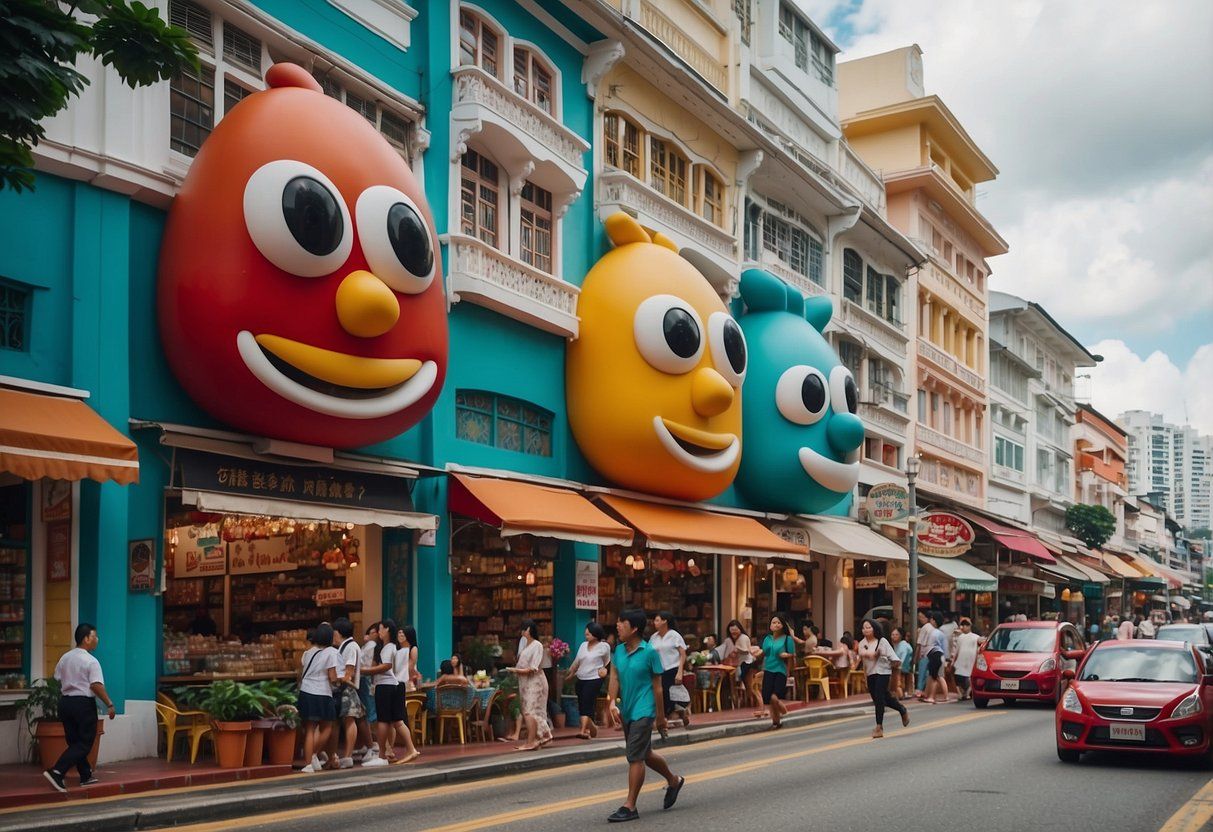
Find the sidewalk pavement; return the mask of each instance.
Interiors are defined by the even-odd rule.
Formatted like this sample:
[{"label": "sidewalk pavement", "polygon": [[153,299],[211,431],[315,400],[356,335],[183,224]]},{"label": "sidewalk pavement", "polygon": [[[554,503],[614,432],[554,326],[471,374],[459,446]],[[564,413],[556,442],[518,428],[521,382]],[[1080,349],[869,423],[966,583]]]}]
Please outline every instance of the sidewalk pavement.
[{"label": "sidewalk pavement", "polygon": [[[73,788],[74,774],[69,776],[69,795],[53,793],[36,766],[0,766],[0,805],[11,807],[0,810],[0,832],[48,832],[71,828],[77,832],[121,832],[253,816],[259,813],[376,796],[438,785],[560,767],[622,756],[624,748],[618,731],[601,730],[598,740],[585,741],[574,738],[575,729],[563,729],[549,748],[538,752],[516,752],[513,743],[487,743],[426,746],[418,763],[370,770],[354,769],[308,775],[292,773],[285,767],[225,770],[209,765],[138,760],[98,767],[99,785]],[[656,747],[672,747],[768,731],[770,721],[754,719],[749,709],[695,715],[691,730],[671,729],[668,740],[655,742]],[[784,723],[792,727],[864,714],[871,702],[866,694],[829,702],[792,703]]]}]

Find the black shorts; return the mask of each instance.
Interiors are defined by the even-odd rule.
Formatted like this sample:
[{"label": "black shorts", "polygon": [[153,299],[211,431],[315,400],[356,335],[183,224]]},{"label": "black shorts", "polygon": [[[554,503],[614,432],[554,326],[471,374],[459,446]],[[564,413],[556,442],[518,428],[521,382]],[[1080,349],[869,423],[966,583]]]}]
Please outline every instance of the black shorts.
[{"label": "black shorts", "polygon": [[757,669],[756,662],[749,662],[740,666],[740,678],[743,684],[747,687],[749,686],[750,679]]},{"label": "black shorts", "polygon": [[628,722],[624,722],[622,726],[625,740],[626,758],[627,762],[631,763],[644,762],[651,752],[652,742],[652,732],[655,720],[652,716]]},{"label": "black shorts", "polygon": [[405,691],[404,686],[398,684],[394,685],[376,684],[375,689],[375,703],[378,722],[383,723],[403,722],[406,718],[405,697]]},{"label": "black shorts", "polygon": [[332,721],[337,718],[336,703],[332,695],[322,695],[309,693],[300,691],[298,695],[298,710],[301,721],[310,722]]},{"label": "black shorts", "polygon": [[596,718],[597,700],[603,684],[602,677],[588,680],[576,679],[575,688],[578,700],[579,717],[592,719]]},{"label": "black shorts", "polygon": [[762,702],[768,705],[772,696],[786,696],[787,676],[785,673],[779,673],[767,671],[764,674],[762,686]]},{"label": "black shorts", "polygon": [[943,654],[940,652],[933,652],[928,655],[927,659],[928,675],[932,678],[942,678],[941,670],[943,663]]}]

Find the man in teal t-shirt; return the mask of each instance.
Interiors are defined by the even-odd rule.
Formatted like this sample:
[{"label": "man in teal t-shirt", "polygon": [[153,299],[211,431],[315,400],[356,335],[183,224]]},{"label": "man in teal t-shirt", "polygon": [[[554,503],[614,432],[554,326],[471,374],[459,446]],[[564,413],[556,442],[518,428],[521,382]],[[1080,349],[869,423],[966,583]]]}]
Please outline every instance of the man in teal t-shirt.
[{"label": "man in teal t-shirt", "polygon": [[668,811],[674,804],[686,779],[672,773],[664,759],[652,750],[651,737],[654,726],[664,730],[666,722],[664,711],[658,709],[656,703],[661,700],[661,677],[663,669],[659,654],[642,639],[647,617],[643,610],[623,610],[615,624],[620,641],[613,656],[608,694],[612,724],[623,729],[629,768],[627,802],[608,817],[608,822],[623,822],[639,819],[636,803],[645,778],[645,765],[665,778],[667,782],[663,806]]}]

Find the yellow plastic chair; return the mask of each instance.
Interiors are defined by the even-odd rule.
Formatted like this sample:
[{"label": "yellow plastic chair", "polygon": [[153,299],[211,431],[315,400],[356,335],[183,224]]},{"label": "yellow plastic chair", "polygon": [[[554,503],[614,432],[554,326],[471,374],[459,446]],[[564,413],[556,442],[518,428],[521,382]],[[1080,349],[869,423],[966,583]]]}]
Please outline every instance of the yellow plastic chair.
[{"label": "yellow plastic chair", "polygon": [[195,763],[201,741],[205,738],[213,742],[212,729],[208,715],[201,711],[180,711],[158,700],[155,705],[160,726],[166,737],[166,762],[172,762],[175,743],[180,733],[188,736],[190,747],[190,763]]},{"label": "yellow plastic chair", "polygon": [[437,740],[441,742],[446,738],[446,729],[452,722],[457,726],[460,744],[466,744],[466,720],[476,699],[472,687],[461,685],[439,686],[434,690]]},{"label": "yellow plastic chair", "polygon": [[815,688],[821,692],[825,700],[831,700],[829,672],[831,664],[824,657],[811,655],[805,658],[803,667],[804,675],[803,685],[805,702],[808,703],[811,697],[811,692]]},{"label": "yellow plastic chair", "polygon": [[854,694],[863,693],[867,691],[866,673],[860,668],[854,668],[849,671],[847,689]]},{"label": "yellow plastic chair", "polygon": [[425,703],[425,698],[406,698],[406,725],[412,733],[416,745],[424,745],[426,740],[427,726]]}]

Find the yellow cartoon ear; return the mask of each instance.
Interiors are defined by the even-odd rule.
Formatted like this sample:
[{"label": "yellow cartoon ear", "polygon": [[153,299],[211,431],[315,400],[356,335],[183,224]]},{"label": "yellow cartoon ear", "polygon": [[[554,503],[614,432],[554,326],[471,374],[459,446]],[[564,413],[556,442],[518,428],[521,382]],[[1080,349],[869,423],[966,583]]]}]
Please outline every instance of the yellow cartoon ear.
[{"label": "yellow cartoon ear", "polygon": [[649,235],[635,218],[624,212],[620,211],[613,214],[606,219],[604,223],[608,236],[616,248],[633,243],[648,243],[652,241]]},{"label": "yellow cartoon ear", "polygon": [[653,243],[667,248],[675,253],[679,253],[679,249],[675,242],[660,232],[656,232],[653,236],[652,241]]}]

